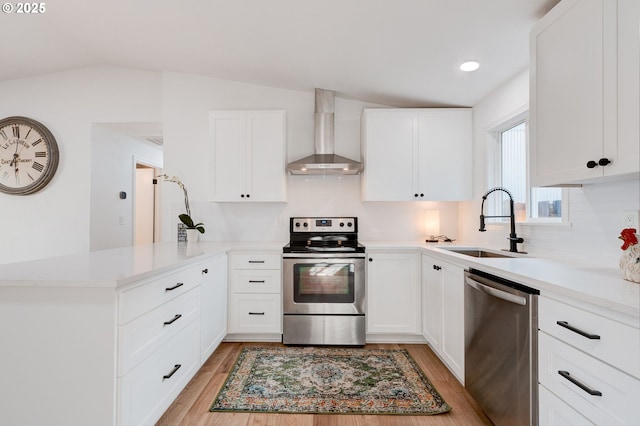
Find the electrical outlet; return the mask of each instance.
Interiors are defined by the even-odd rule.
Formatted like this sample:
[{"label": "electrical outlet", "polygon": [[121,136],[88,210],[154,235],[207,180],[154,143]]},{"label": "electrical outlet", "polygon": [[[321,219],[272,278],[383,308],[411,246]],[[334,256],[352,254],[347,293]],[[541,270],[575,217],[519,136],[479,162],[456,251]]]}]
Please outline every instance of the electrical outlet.
[{"label": "electrical outlet", "polygon": [[629,228],[633,228],[638,229],[639,219],[639,211],[635,210],[627,210],[622,212],[622,225],[623,229]]}]

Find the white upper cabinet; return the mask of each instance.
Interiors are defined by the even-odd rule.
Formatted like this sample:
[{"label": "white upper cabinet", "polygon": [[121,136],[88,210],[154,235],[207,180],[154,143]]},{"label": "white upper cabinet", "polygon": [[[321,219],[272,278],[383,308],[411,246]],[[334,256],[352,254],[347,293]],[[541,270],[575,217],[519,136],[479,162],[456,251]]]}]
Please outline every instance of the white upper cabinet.
[{"label": "white upper cabinet", "polygon": [[272,111],[210,111],[210,120],[212,179],[212,201],[223,202],[286,202],[286,169],[285,112],[280,110]]},{"label": "white upper cabinet", "polygon": [[543,186],[582,182],[609,176],[626,177],[638,172],[640,167],[640,133],[639,129],[640,103],[640,36],[640,3],[636,0],[563,0],[534,27],[531,33],[530,154],[532,186]]},{"label": "white upper cabinet", "polygon": [[362,149],[365,166],[362,178],[362,201],[407,201],[411,200],[424,201],[466,200],[471,198],[471,166],[472,114],[470,108],[454,109],[367,109],[363,112]]}]

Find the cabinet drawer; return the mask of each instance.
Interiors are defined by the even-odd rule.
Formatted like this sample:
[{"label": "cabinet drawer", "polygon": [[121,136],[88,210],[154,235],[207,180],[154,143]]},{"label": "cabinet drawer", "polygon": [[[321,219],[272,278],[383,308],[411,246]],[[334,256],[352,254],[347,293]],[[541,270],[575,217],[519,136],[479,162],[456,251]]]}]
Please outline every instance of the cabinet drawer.
[{"label": "cabinet drawer", "polygon": [[230,291],[237,293],[281,293],[281,272],[278,270],[234,270],[231,275],[231,284]]},{"label": "cabinet drawer", "polygon": [[595,424],[588,420],[575,410],[544,387],[540,385],[539,390],[539,424],[549,426],[582,426],[593,425]]},{"label": "cabinet drawer", "polygon": [[229,257],[229,269],[274,269],[281,270],[281,254],[265,253],[231,253]]},{"label": "cabinet drawer", "polygon": [[282,329],[281,325],[282,321],[281,299],[281,295],[277,294],[232,294],[229,299],[230,303],[229,310],[229,333],[281,333]]},{"label": "cabinet drawer", "polygon": [[119,324],[124,324],[141,315],[194,288],[201,283],[202,269],[195,267],[191,267],[177,272],[150,279],[133,288],[123,291],[119,295]]},{"label": "cabinet drawer", "polygon": [[[567,304],[543,297],[539,297],[539,328],[549,334],[585,352],[637,377],[640,377],[640,330],[630,326]],[[591,338],[581,335],[579,331],[592,335],[599,336],[599,339]],[[565,327],[573,327],[574,331]],[[560,326],[558,322],[566,326]]]},{"label": "cabinet drawer", "polygon": [[[640,417],[640,408],[637,398],[640,393],[640,381],[540,331],[539,336],[539,382],[576,410],[597,424],[616,425],[624,425],[635,424]],[[587,390],[600,392],[602,395],[591,395]],[[574,382],[563,376],[560,372],[569,376]]]},{"label": "cabinet drawer", "polygon": [[119,380],[120,389],[118,402],[119,408],[119,425],[153,425],[173,401],[196,372],[199,365],[199,321],[195,321],[163,346],[145,361],[125,376]]},{"label": "cabinet drawer", "polygon": [[200,289],[199,287],[177,297],[169,302],[119,328],[119,361],[118,366],[119,376],[125,375],[130,370],[177,334],[195,319],[199,317],[200,309]]}]

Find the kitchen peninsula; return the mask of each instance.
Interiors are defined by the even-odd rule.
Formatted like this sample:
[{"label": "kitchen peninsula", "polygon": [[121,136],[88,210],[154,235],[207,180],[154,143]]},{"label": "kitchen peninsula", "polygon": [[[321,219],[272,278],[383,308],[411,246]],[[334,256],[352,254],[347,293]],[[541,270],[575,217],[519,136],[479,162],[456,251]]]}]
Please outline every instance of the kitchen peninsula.
[{"label": "kitchen peninsula", "polygon": [[[280,253],[284,243],[184,243],[168,242],[159,244],[128,247],[5,265],[0,265],[0,320],[5,325],[0,333],[3,344],[0,360],[7,367],[0,392],[0,411],[9,424],[150,424],[158,419],[227,334],[227,253],[239,251]],[[561,305],[563,313],[578,318],[588,315],[592,324],[606,323],[611,339],[602,339],[604,353],[591,344],[584,351],[593,351],[593,361],[627,380],[631,390],[637,388],[640,375],[640,286],[620,279],[614,270],[578,268],[534,257],[494,258],[473,258],[445,249],[461,245],[377,242],[366,242],[368,254],[376,261],[382,253],[411,253],[416,260],[422,257],[423,273],[416,275],[415,289],[422,304],[416,315],[423,318],[428,293],[431,264],[452,265],[460,270],[471,267],[521,282],[541,290],[540,329],[556,325],[547,321]],[[430,341],[423,321],[414,343],[428,342],[437,354],[439,349]],[[549,405],[546,387],[563,390],[541,374],[541,379],[548,382],[540,391]],[[442,355],[438,354],[462,381],[464,374],[464,359],[458,372]],[[368,335],[367,341],[385,339],[380,334]],[[582,344],[560,335],[555,335],[574,346]],[[553,347],[550,353],[564,353],[565,349]],[[550,328],[549,335],[563,332]],[[368,298],[374,294],[370,286]]]}]

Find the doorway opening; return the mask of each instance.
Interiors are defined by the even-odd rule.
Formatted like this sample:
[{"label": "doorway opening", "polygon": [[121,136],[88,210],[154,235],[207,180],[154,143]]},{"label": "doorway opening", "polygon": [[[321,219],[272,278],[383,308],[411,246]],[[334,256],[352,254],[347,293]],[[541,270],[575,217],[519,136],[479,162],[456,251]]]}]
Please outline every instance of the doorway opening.
[{"label": "doorway opening", "polygon": [[159,241],[159,213],[158,209],[159,205],[158,193],[156,176],[160,174],[160,169],[136,161],[135,166],[134,217],[134,245],[149,244]]}]

